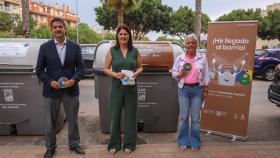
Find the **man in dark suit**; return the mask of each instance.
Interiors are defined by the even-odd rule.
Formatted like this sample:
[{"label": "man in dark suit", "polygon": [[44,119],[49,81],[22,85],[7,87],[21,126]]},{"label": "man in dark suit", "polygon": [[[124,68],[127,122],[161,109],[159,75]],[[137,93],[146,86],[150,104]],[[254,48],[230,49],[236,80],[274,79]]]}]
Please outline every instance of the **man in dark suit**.
[{"label": "man in dark suit", "polygon": [[[66,39],[65,35],[66,31],[66,27],[64,21],[58,18],[54,18],[51,22],[51,30],[53,34],[54,39],[47,42],[41,45],[38,56],[36,69],[36,73],[38,77],[43,83],[43,89],[44,103],[46,114],[46,118],[45,135],[46,141],[45,143],[47,150],[44,155],[44,158],[52,158],[55,152],[56,148],[56,136],[55,129],[57,120],[57,116],[59,112],[60,103],[63,103],[64,108],[68,122],[68,137],[69,149],[74,152],[81,155],[85,154],[84,150],[79,146],[80,140],[78,125],[78,119],[77,121],[79,106],[79,87],[78,83],[83,76],[84,72],[84,66],[81,55],[81,51],[79,45],[71,41]],[[61,78],[65,78],[64,85],[57,81]]]}]

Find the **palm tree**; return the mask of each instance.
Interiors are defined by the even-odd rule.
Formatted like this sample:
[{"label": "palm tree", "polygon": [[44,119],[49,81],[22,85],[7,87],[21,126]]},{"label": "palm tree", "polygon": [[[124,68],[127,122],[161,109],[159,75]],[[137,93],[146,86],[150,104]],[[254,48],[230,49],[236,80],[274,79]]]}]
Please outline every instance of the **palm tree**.
[{"label": "palm tree", "polygon": [[201,0],[195,0],[196,4],[195,5],[196,9],[195,7],[195,15],[196,13],[195,18],[195,28],[194,28],[196,36],[200,39],[201,25]]},{"label": "palm tree", "polygon": [[124,12],[130,9],[131,9],[136,6],[136,4],[141,0],[100,0],[101,2],[110,8],[115,9],[117,11],[118,17],[118,26],[120,26],[124,24],[124,18],[123,16]]},{"label": "palm tree", "polygon": [[22,0],[22,11],[23,27],[23,32],[22,32],[24,37],[27,38],[29,38],[30,34],[30,28],[29,23],[30,25],[29,19],[30,21],[29,17],[30,19],[29,8],[29,0]]}]

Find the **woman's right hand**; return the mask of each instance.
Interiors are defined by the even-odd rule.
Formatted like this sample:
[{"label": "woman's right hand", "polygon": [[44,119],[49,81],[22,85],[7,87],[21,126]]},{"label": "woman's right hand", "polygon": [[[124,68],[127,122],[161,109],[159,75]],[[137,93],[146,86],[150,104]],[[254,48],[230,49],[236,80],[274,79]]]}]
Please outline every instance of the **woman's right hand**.
[{"label": "woman's right hand", "polygon": [[126,76],[125,75],[124,73],[116,73],[115,72],[114,77],[118,79],[122,79]]},{"label": "woman's right hand", "polygon": [[187,72],[182,69],[179,73],[178,76],[179,79],[183,78],[185,75],[186,73]]},{"label": "woman's right hand", "polygon": [[180,76],[184,77],[186,75],[186,71],[184,71],[183,68],[180,72]]}]

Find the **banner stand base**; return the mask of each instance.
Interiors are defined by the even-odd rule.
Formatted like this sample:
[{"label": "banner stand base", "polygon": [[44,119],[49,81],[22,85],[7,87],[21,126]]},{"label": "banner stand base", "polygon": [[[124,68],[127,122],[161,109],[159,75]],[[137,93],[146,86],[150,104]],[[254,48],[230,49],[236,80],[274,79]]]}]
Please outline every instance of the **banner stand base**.
[{"label": "banner stand base", "polygon": [[245,137],[235,135],[219,132],[205,129],[201,129],[200,131],[206,133],[207,136],[211,135],[211,134],[220,136],[232,138],[231,142],[232,141],[240,140],[244,141],[247,141],[247,136]]}]

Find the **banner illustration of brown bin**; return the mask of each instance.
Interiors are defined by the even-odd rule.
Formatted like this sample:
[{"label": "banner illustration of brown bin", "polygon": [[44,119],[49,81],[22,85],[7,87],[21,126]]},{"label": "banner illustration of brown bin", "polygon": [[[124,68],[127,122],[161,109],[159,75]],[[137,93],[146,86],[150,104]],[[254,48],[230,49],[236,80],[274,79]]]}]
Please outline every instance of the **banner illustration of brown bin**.
[{"label": "banner illustration of brown bin", "polygon": [[238,22],[217,22],[208,24],[207,54],[207,58],[210,71],[210,79],[208,96],[205,101],[205,105],[201,114],[201,130],[220,135],[229,136],[238,139],[247,139],[247,132],[252,83],[254,59],[256,43],[256,37],[258,25],[258,21],[240,21]]}]

